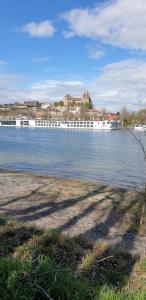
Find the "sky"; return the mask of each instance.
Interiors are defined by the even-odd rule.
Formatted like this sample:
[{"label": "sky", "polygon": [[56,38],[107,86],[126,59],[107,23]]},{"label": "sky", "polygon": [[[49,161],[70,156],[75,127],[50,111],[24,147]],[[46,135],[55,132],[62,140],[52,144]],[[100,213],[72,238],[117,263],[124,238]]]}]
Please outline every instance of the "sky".
[{"label": "sky", "polygon": [[28,100],[37,100],[43,102],[61,100],[65,94],[69,93],[75,96],[79,96],[87,90],[90,92],[95,107],[99,109],[105,108],[113,112],[119,111],[125,106],[131,111],[146,107],[146,0],[48,0],[0,0],[0,104],[7,103],[22,102]]}]

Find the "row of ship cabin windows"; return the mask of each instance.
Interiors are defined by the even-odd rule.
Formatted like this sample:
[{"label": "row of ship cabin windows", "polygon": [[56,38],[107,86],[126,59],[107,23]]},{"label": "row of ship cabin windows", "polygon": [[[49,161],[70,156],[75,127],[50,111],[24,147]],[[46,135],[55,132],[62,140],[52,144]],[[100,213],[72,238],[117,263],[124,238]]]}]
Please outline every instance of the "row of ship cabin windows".
[{"label": "row of ship cabin windows", "polygon": [[67,127],[93,127],[93,124],[67,124]]},{"label": "row of ship cabin windows", "polygon": [[[60,124],[58,123],[59,124],[55,123],[42,123],[40,124],[36,123],[35,126],[42,127],[46,126],[47,127],[51,126],[52,128],[52,126],[56,127],[60,127]],[[93,127],[93,124],[66,124],[68,128],[69,127]]]},{"label": "row of ship cabin windows", "polygon": [[77,124],[82,124],[86,125],[87,124],[91,124],[92,126],[93,122],[85,121],[87,122],[83,121],[74,121],[76,122],[72,121],[66,121],[65,124],[72,124],[70,125]]},{"label": "row of ship cabin windows", "polygon": [[60,126],[60,123],[55,122],[57,123],[50,122],[48,122],[38,121],[40,122],[35,121],[35,126]]},{"label": "row of ship cabin windows", "polygon": [[84,125],[88,124],[92,125],[94,123],[92,122],[87,122],[89,121],[85,122],[80,121],[79,123],[79,121],[73,122],[66,121],[64,122],[55,122],[51,121],[53,122],[47,121],[35,121],[36,126],[38,124],[69,124],[73,125],[80,124],[80,125],[84,124]]}]

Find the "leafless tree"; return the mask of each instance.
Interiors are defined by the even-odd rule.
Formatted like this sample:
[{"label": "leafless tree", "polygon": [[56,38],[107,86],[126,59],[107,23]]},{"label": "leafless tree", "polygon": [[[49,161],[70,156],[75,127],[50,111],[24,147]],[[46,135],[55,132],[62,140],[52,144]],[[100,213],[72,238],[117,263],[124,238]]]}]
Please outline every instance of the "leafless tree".
[{"label": "leafless tree", "polygon": [[[133,130],[129,129],[128,130],[129,132],[134,139],[134,140],[138,146],[141,152],[144,159],[144,163],[146,163],[146,147],[143,139],[141,135],[136,133]],[[142,212],[141,216],[140,225],[141,226],[143,225],[144,221],[146,206],[146,182],[144,185],[144,200],[142,208]],[[143,127],[144,139],[146,139],[146,131],[144,125]]]}]

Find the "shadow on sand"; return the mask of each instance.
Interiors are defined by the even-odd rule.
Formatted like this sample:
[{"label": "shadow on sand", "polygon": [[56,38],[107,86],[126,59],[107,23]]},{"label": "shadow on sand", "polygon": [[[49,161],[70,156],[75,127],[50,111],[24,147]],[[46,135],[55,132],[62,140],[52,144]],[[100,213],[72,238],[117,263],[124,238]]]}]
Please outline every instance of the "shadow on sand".
[{"label": "shadow on sand", "polygon": [[[67,209],[73,208],[77,204],[85,203],[92,196],[103,195],[101,199],[93,203],[89,203],[88,207],[82,209],[76,216],[70,217],[62,226],[58,228],[59,233],[56,238],[56,231],[47,231],[46,233],[42,230],[32,226],[19,225],[19,223],[11,226],[11,221],[7,221],[2,218],[0,224],[1,228],[0,247],[1,257],[12,255],[19,249],[25,245],[32,244],[30,253],[34,256],[43,255],[47,255],[53,259],[57,265],[62,266],[67,265],[73,268],[74,272],[79,272],[79,276],[87,277],[94,281],[100,286],[104,285],[121,288],[126,285],[135,264],[139,257],[131,254],[130,253],[133,248],[135,240],[139,233],[140,215],[142,206],[142,202],[136,197],[124,205],[126,194],[126,190],[117,190],[118,200],[113,196],[112,189],[105,198],[104,194],[106,190],[106,186],[102,186],[84,195],[57,202],[55,201],[55,197],[43,202],[23,208],[15,209],[9,208],[9,204],[14,204],[26,201],[33,196],[38,195],[41,197],[41,188],[38,188],[29,194],[25,196],[12,199],[6,203],[0,205],[1,213],[12,217],[21,222],[27,222],[39,220],[50,216],[55,213],[60,213]],[[93,212],[103,203],[110,201],[112,204],[104,221],[99,218],[92,228],[86,227],[83,233],[72,237],[67,236],[63,238],[62,232],[65,230],[72,230],[82,219],[88,218],[88,215]],[[108,240],[110,229],[125,218],[125,214],[135,212],[130,220],[129,224],[114,244],[114,247],[110,246],[110,243],[106,245],[98,242],[99,239]],[[92,240],[92,244],[85,239]],[[108,256],[109,259],[101,261]]]}]

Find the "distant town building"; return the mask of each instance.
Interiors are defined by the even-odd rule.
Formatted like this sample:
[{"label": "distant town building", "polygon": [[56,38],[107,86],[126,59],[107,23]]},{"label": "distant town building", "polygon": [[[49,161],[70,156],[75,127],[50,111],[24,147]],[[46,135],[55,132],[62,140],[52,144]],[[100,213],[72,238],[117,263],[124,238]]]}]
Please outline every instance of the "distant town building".
[{"label": "distant town building", "polygon": [[17,102],[13,104],[13,108],[18,109],[26,109],[28,107],[26,105],[22,103]]},{"label": "distant town building", "polygon": [[47,109],[52,105],[48,102],[44,102],[46,103],[41,104],[41,108],[43,109]]},{"label": "distant town building", "polygon": [[55,111],[64,112],[65,110],[64,106],[57,105],[59,106],[55,107]]},{"label": "distant town building", "polygon": [[68,111],[71,113],[75,114],[79,114],[80,112],[80,107],[78,106],[74,107],[75,108],[71,107],[70,107]]},{"label": "distant town building", "polygon": [[64,104],[64,105],[66,108],[71,107],[85,105],[90,105],[92,108],[92,101],[89,93],[88,91],[81,96],[83,97],[76,97],[72,96],[69,94],[65,95],[63,100]]},{"label": "distant town building", "polygon": [[108,121],[118,121],[120,118],[120,114],[118,113],[110,113],[105,116]]},{"label": "distant town building", "polygon": [[26,105],[28,107],[36,107],[40,106],[40,103],[37,101],[24,101],[24,105]]},{"label": "distant town building", "polygon": [[88,110],[86,113],[87,115],[92,116],[96,118],[101,119],[103,117],[102,112],[96,109],[91,109],[93,110]]}]

